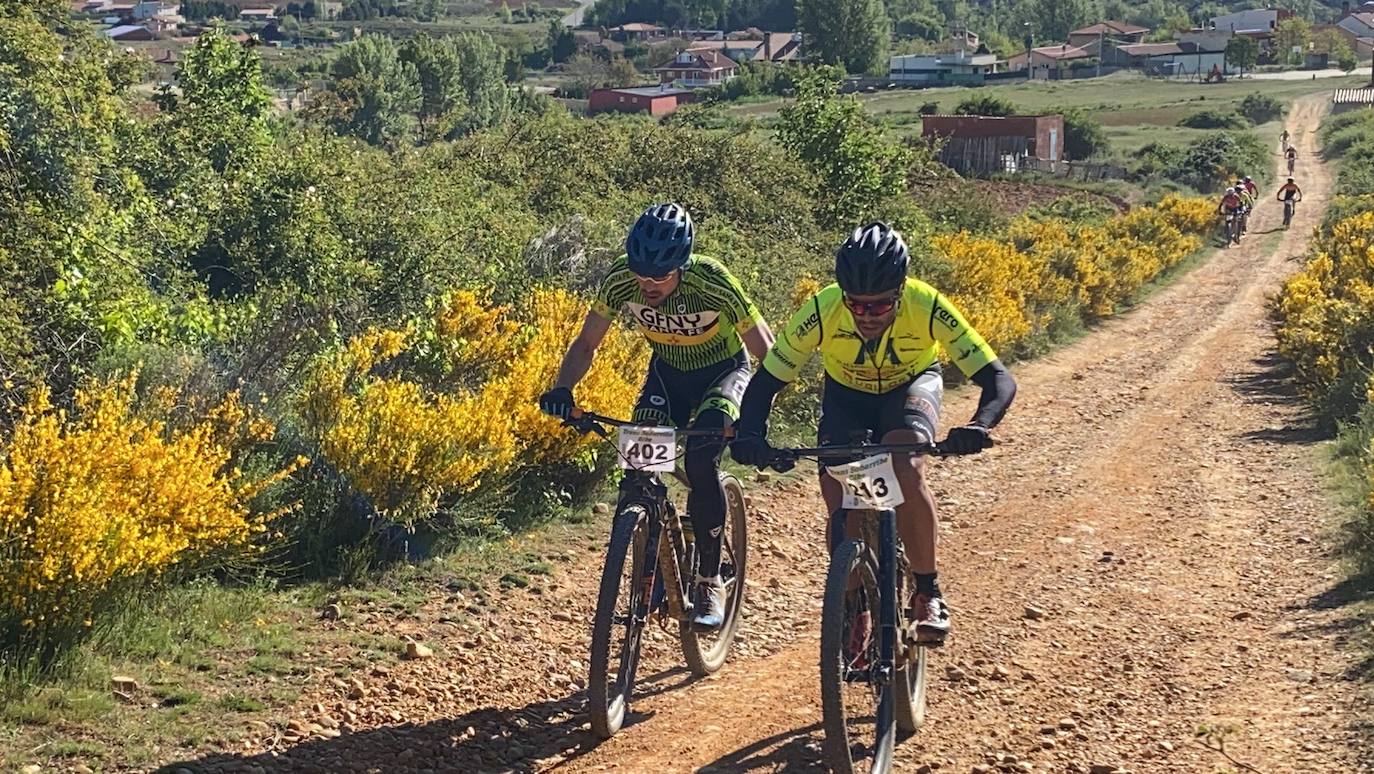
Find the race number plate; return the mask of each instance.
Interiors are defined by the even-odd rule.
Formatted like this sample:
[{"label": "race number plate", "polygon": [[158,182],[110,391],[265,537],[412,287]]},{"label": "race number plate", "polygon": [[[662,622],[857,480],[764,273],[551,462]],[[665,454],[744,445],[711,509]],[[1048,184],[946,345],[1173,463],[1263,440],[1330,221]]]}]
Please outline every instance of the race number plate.
[{"label": "race number plate", "polygon": [[622,426],[619,430],[619,464],[620,468],[660,472],[670,472],[674,470],[676,451],[675,429],[668,427],[640,427]]},{"label": "race number plate", "polygon": [[827,472],[841,483],[844,491],[842,507],[846,509],[882,509],[893,508],[904,502],[904,496],[897,481],[891,454],[881,454],[847,464],[827,467]]}]

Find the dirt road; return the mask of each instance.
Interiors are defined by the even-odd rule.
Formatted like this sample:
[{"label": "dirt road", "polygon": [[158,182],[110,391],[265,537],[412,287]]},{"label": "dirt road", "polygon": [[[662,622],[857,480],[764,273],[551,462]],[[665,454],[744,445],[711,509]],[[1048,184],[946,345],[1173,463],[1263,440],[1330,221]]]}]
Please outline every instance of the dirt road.
[{"label": "dirt road", "polygon": [[[1274,359],[1264,301],[1290,272],[1322,210],[1330,180],[1313,147],[1322,101],[1300,101],[1289,120],[1300,145],[1305,202],[1287,233],[1272,197],[1258,208],[1250,236],[1139,306],[1054,355],[1016,368],[1021,392],[992,453],[934,466],[934,486],[942,505],[941,579],[955,611],[955,636],[933,660],[930,707],[925,729],[898,745],[899,770],[1089,772],[1119,767],[1132,772],[1353,772],[1374,770],[1374,757],[1356,725],[1368,709],[1354,680],[1359,656],[1342,645],[1353,623],[1333,560],[1320,548],[1332,517],[1318,478],[1319,440]],[[756,502],[754,572],[741,651],[717,677],[690,683],[667,636],[652,638],[642,673],[648,677],[630,723],[615,739],[595,745],[580,714],[590,597],[599,557],[591,545],[541,596],[524,599],[482,620],[482,634],[437,624],[450,601],[439,597],[416,621],[388,627],[438,645],[440,656],[345,680],[328,679],[300,705],[302,721],[344,715],[346,734],[288,745],[274,734],[270,751],[177,764],[195,770],[681,772],[809,771],[818,769],[817,604],[824,559],[813,479],[805,477],[750,486]],[[1225,756],[1196,741],[1199,726],[1223,729]],[[949,402],[950,422],[970,415],[975,395],[965,392]],[[1042,620],[1025,617],[1027,604],[1047,612]]]}]

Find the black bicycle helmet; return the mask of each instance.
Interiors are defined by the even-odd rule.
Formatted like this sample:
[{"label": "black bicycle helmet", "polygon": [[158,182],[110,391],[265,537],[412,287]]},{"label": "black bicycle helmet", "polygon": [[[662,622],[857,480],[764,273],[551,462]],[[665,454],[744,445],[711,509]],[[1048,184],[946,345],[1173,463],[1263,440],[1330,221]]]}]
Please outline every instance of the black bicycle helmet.
[{"label": "black bicycle helmet", "polygon": [[626,240],[626,251],[628,258],[628,268],[637,275],[648,277],[662,277],[684,267],[692,255],[694,230],[691,218],[686,209],[675,203],[654,204],[646,209],[630,230]]},{"label": "black bicycle helmet", "polygon": [[910,258],[908,249],[900,233],[887,224],[875,222],[854,230],[837,251],[835,273],[838,284],[845,292],[860,295],[876,294],[897,289],[905,283]]}]

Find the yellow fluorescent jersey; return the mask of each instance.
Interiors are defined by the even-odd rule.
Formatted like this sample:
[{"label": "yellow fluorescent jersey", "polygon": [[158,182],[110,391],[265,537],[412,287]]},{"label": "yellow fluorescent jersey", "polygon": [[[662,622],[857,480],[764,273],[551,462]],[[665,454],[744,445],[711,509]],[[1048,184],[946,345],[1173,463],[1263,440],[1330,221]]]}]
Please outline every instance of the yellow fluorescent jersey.
[{"label": "yellow fluorescent jersey", "polygon": [[951,303],[926,283],[909,278],[899,302],[894,321],[879,339],[866,343],[858,332],[852,314],[844,304],[842,291],[836,283],[822,289],[797,311],[778,336],[762,364],[774,376],[785,382],[793,381],[814,352],[821,351],[825,372],[839,384],[864,392],[880,394],[902,386],[936,362],[939,346],[943,346],[957,367],[968,377],[998,358],[994,351]]}]

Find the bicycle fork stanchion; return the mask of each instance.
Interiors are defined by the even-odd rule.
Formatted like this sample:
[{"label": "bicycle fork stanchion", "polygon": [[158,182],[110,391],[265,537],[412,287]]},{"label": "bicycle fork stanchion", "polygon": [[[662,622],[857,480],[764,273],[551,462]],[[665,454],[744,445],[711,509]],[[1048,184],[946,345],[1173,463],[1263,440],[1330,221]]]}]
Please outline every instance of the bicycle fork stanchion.
[{"label": "bicycle fork stanchion", "polygon": [[886,729],[888,733],[895,733],[893,684],[896,670],[897,646],[899,642],[897,600],[896,516],[894,509],[884,509],[879,516],[880,545],[879,550],[879,574],[881,629],[881,651],[875,681],[881,692],[878,710],[878,729]]}]

